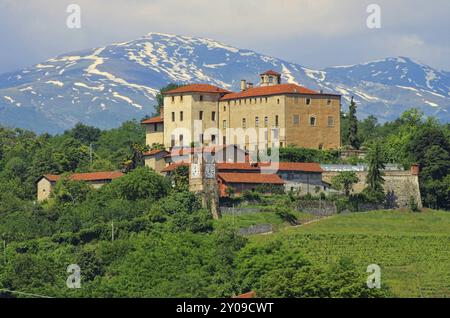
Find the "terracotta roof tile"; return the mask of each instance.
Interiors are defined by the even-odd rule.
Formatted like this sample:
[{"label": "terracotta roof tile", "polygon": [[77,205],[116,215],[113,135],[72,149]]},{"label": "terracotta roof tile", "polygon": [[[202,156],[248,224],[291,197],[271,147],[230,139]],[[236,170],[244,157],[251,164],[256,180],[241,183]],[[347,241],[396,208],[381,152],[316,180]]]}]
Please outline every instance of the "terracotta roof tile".
[{"label": "terracotta roof tile", "polygon": [[230,91],[220,88],[219,87],[207,84],[191,84],[189,85],[183,86],[175,89],[164,92],[163,94],[169,94],[188,93],[192,92],[209,93],[219,93],[223,94],[226,93],[230,93]]},{"label": "terracotta roof tile", "polygon": [[251,163],[230,163],[226,162],[228,163],[218,163],[218,170],[248,170],[259,171],[260,169],[258,166],[250,164]]},{"label": "terracotta roof tile", "polygon": [[270,75],[277,76],[281,76],[281,74],[277,72],[272,70],[269,70],[265,72],[260,74],[261,75]]},{"label": "terracotta roof tile", "polygon": [[221,172],[217,174],[221,179],[228,183],[240,183],[263,184],[284,184],[284,182],[278,175],[274,174],[247,173],[225,173]]},{"label": "terracotta roof tile", "polygon": [[[319,163],[305,163],[283,162],[279,162],[278,165],[278,171],[298,171],[309,172],[322,173],[323,171]],[[275,170],[277,169],[272,169],[269,167],[270,163],[258,163],[258,166],[263,170]],[[276,163],[272,163],[273,165]]]},{"label": "terracotta roof tile", "polygon": [[141,124],[147,124],[162,123],[164,122],[164,118],[161,116],[155,116],[157,117],[150,118],[142,121]]},{"label": "terracotta roof tile", "polygon": [[227,94],[222,97],[221,100],[226,100],[243,98],[254,97],[275,95],[290,94],[301,94],[316,95],[320,95],[320,93],[316,91],[294,84],[278,84],[280,85],[262,86],[256,87],[247,89],[247,90],[240,92]]},{"label": "terracotta roof tile", "polygon": [[166,150],[154,149],[155,150],[151,150],[142,154],[145,156],[150,156],[154,155],[164,152],[168,153],[167,152]]},{"label": "terracotta roof tile", "polygon": [[167,166],[161,171],[164,172],[171,172],[175,170],[180,167],[189,167],[189,164],[184,162],[180,162],[182,163],[174,163]]},{"label": "terracotta roof tile", "polygon": [[[108,180],[112,180],[123,176],[124,174],[122,172],[118,171],[109,171],[107,172],[103,172],[81,173],[77,173],[73,174],[68,177],[70,180],[79,181],[93,181]],[[52,175],[48,174],[43,176],[44,177],[50,181],[54,182],[58,181],[61,177],[61,175]]]}]

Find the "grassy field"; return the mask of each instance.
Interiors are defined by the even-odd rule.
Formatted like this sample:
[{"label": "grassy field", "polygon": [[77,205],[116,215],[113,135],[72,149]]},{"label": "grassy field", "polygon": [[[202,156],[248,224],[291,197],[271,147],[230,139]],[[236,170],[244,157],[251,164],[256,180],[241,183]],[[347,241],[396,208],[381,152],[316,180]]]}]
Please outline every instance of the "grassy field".
[{"label": "grassy field", "polygon": [[[276,232],[269,235],[258,235],[250,237],[250,244],[262,246],[276,240],[285,244],[287,248],[298,247],[314,262],[327,263],[343,257],[350,257],[364,272],[369,264],[378,264],[382,269],[382,283],[388,286],[395,297],[450,297],[450,212],[426,211],[419,213],[414,213],[407,211],[377,211],[375,212],[346,214],[338,215],[298,227],[289,227],[280,220],[275,220],[277,216],[258,216],[256,223],[262,219],[269,223],[272,217],[275,221]],[[234,223],[241,225],[248,225],[250,216],[234,217]],[[307,217],[302,214],[303,221],[307,221]]]}]

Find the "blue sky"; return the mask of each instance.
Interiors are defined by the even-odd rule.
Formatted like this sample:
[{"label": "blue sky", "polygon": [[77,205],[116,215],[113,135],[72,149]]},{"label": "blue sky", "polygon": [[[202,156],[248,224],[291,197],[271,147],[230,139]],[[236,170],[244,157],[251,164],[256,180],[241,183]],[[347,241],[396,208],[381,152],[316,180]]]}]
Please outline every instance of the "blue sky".
[{"label": "blue sky", "polygon": [[[135,39],[149,32],[173,33],[183,35],[208,37],[241,48],[247,48],[313,68],[340,65],[349,65],[390,56],[407,56],[434,67],[450,71],[450,0],[419,1],[413,0],[209,0],[0,0],[0,73],[11,71],[35,64],[59,54]],[[74,30],[66,27],[66,7],[73,2],[81,6],[81,29]],[[381,9],[381,29],[369,29],[366,24],[368,4],[377,3]]]}]

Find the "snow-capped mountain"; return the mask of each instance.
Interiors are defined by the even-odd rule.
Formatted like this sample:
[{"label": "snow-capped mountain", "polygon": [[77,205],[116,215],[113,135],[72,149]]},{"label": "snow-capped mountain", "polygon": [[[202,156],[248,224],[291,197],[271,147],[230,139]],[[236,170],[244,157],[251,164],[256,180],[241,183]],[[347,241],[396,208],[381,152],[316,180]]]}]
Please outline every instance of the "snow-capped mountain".
[{"label": "snow-capped mountain", "polygon": [[240,49],[209,39],[151,33],[137,40],[109,45],[105,47],[62,55],[17,72],[0,75],[0,124],[30,129],[39,132],[61,132],[79,122],[104,128],[116,127],[126,120],[152,114],[154,110],[155,95],[159,89],[169,83],[208,83],[232,90],[238,90],[241,78],[258,84],[258,74],[271,68],[282,73],[284,82],[296,83],[314,89],[341,94],[343,98],[343,108],[346,109],[350,97],[354,95],[358,103],[361,118],[373,113],[381,121],[397,118],[405,109],[418,106],[425,114],[435,116],[445,122],[450,122],[450,73],[437,70],[404,57],[390,58],[357,65],[332,67],[321,70],[314,70],[292,63],[244,49]]}]

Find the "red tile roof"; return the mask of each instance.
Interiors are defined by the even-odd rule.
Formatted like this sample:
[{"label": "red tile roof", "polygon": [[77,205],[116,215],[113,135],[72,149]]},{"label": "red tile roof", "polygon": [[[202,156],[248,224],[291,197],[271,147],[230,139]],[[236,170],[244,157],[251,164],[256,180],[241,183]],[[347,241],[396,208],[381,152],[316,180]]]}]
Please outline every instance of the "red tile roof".
[{"label": "red tile roof", "polygon": [[161,171],[164,172],[171,172],[175,170],[180,167],[189,167],[189,164],[184,162],[180,162],[182,163],[174,163],[167,166]]},{"label": "red tile roof", "polygon": [[242,299],[249,298],[256,298],[256,292],[252,291],[251,291],[247,293],[246,293],[233,297],[234,298],[244,298]]},{"label": "red tile roof", "polygon": [[[284,162],[280,162],[278,163],[273,163],[271,164],[273,165],[278,164],[278,171],[298,171],[307,172],[322,173],[323,171],[319,163],[304,163]],[[271,165],[270,163],[258,163],[258,165],[262,170],[276,170],[276,166],[275,165],[273,169],[269,166]]]},{"label": "red tile roof", "polygon": [[218,163],[218,170],[248,170],[259,171],[260,169],[258,166],[250,164],[251,163],[230,163],[226,162],[228,163]]},{"label": "red tile roof", "polygon": [[278,175],[274,174],[247,173],[225,173],[219,172],[218,176],[227,183],[239,183],[262,184],[284,184],[284,182]]},{"label": "red tile roof", "polygon": [[226,100],[243,98],[275,95],[290,94],[301,94],[316,95],[320,93],[298,85],[294,84],[278,84],[280,85],[262,86],[248,89],[244,91],[236,93],[232,93],[224,95],[220,100]]},{"label": "red tile roof", "polygon": [[164,118],[161,116],[155,116],[157,117],[150,118],[142,121],[141,124],[147,124],[162,123],[164,122]]},{"label": "red tile roof", "polygon": [[189,93],[194,92],[205,93],[218,93],[222,94],[226,93],[230,93],[230,91],[220,88],[219,87],[207,84],[191,84],[189,85],[183,86],[175,89],[164,92],[163,95],[168,94]]},{"label": "red tile roof", "polygon": [[281,76],[281,74],[277,72],[272,70],[269,70],[265,72],[260,74],[261,75],[270,75],[277,76]]},{"label": "red tile roof", "polygon": [[[112,180],[121,177],[125,174],[119,171],[109,171],[107,172],[103,172],[81,173],[77,173],[73,174],[68,177],[70,180],[79,181],[91,181]],[[61,175],[52,175],[48,174],[43,176],[44,177],[50,181],[54,182],[58,181],[61,177]]]},{"label": "red tile roof", "polygon": [[166,150],[154,149],[155,150],[151,150],[142,154],[145,156],[150,156],[154,155],[164,152],[168,153],[167,152]]}]

